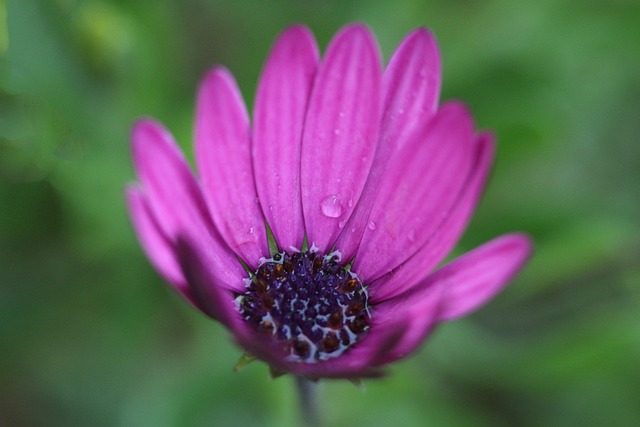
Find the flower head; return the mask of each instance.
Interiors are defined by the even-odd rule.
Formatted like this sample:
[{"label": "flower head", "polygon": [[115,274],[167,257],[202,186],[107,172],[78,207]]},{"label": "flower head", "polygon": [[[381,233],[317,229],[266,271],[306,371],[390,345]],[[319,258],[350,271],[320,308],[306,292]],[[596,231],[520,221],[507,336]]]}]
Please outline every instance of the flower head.
[{"label": "flower head", "polygon": [[441,76],[438,50],[431,32],[418,28],[404,39],[383,71],[376,41],[366,27],[352,24],[338,32],[321,60],[313,37],[305,27],[295,26],[285,31],[276,42],[260,79],[251,123],[233,76],[221,66],[209,71],[199,88],[195,126],[196,179],[168,131],[152,119],[141,119],[132,131],[134,161],[139,183],[127,189],[129,208],[137,234],[152,263],[173,287],[197,308],[226,326],[245,351],[267,362],[275,370],[311,377],[359,377],[380,374],[380,367],[411,354],[439,322],[458,318],[480,307],[504,287],[529,256],[530,240],[520,233],[501,236],[435,270],[459,239],[482,192],[494,155],[494,139],[489,132],[475,132],[471,114],[457,101],[438,106]]}]

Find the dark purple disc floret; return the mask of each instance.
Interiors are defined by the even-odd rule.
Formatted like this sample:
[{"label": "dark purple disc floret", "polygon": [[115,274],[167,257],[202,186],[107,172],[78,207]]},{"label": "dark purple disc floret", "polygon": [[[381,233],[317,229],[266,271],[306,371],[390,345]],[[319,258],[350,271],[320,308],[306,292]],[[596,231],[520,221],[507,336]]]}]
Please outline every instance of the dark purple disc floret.
[{"label": "dark purple disc floret", "polygon": [[315,362],[339,356],[364,335],[369,327],[368,295],[357,275],[349,270],[348,266],[340,265],[340,255],[336,252],[324,256],[313,248],[308,251],[291,253],[281,252],[268,259],[263,259],[257,270],[247,282],[245,292],[237,298],[239,310],[245,320],[258,330],[273,337],[281,343],[290,360],[302,362]]}]

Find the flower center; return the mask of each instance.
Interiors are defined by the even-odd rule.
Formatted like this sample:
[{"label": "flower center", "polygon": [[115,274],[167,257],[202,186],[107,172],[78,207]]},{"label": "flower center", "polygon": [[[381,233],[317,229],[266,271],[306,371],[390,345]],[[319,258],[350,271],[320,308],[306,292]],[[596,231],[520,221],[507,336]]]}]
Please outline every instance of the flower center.
[{"label": "flower center", "polygon": [[289,253],[281,252],[268,259],[262,259],[259,267],[251,279],[246,279],[245,292],[237,298],[238,308],[244,319],[259,331],[268,334],[281,343],[290,360],[301,362],[315,362],[339,356],[363,336],[369,326],[368,295],[357,275],[340,263],[340,253],[334,252],[323,256],[314,247],[310,251]]}]

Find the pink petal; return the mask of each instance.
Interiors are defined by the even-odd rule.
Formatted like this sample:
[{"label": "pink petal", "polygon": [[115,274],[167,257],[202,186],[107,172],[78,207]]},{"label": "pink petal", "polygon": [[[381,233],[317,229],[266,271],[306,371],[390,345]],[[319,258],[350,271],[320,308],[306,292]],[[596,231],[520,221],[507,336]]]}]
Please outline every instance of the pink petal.
[{"label": "pink petal", "polygon": [[383,328],[395,328],[397,324],[404,324],[403,333],[399,340],[387,348],[383,355],[376,360],[376,364],[386,364],[405,357],[415,350],[424,340],[438,323],[438,316],[443,299],[443,286],[436,281],[427,281],[400,295],[388,300],[374,308],[374,320]]},{"label": "pink petal", "polygon": [[276,43],[262,73],[256,98],[254,114],[253,157],[257,190],[264,214],[280,247],[285,250],[291,247],[301,248],[304,235],[304,228],[300,195],[300,155],[303,124],[311,88],[318,64],[318,51],[312,35],[305,27],[295,26],[284,32]]},{"label": "pink petal", "polygon": [[186,289],[186,282],[177,260],[173,244],[167,236],[163,234],[152,214],[145,196],[141,189],[133,186],[128,186],[126,190],[126,196],[129,212],[137,235],[144,250],[154,266],[162,275],[166,280],[172,284],[175,288],[184,293]]},{"label": "pink petal", "polygon": [[440,89],[441,71],[438,49],[433,35],[427,29],[417,29],[404,39],[393,55],[383,75],[383,87],[385,103],[380,136],[380,144],[375,156],[371,171],[360,199],[353,214],[336,244],[346,259],[353,259],[369,220],[371,208],[378,194],[378,189],[390,156],[407,142],[411,134],[420,126],[424,126],[436,112]]},{"label": "pink petal", "polygon": [[375,322],[386,325],[403,320],[407,325],[404,335],[388,351],[378,363],[389,363],[405,357],[419,346],[439,322],[460,317],[482,306],[503,288],[524,263],[530,254],[531,242],[526,236],[519,234],[513,234],[500,237],[470,252],[444,267],[406,291],[379,304],[374,313]]},{"label": "pink petal", "polygon": [[[146,198],[146,204],[150,216],[154,219],[159,231],[163,235],[173,244],[178,235],[186,234],[199,237],[198,242],[215,256],[219,264],[224,266],[225,286],[232,289],[243,286],[241,280],[246,274],[234,255],[222,241],[210,221],[201,192],[182,154],[168,132],[159,124],[149,119],[143,119],[134,126],[132,135],[134,163]],[[153,244],[159,244],[159,240],[155,239]]]},{"label": "pink petal", "polygon": [[420,127],[436,113],[439,98],[441,81],[441,66],[438,48],[434,37],[428,30],[421,28],[409,34],[402,42],[392,57],[384,74],[385,108],[381,138],[384,145],[393,144],[395,140],[406,141],[400,136],[412,134],[415,129]]},{"label": "pink petal", "polygon": [[389,160],[388,169],[378,189],[378,195],[370,215],[370,222],[375,226],[366,228],[353,268],[366,282],[370,282],[397,267],[413,255],[431,238],[458,198],[472,166],[473,142],[473,126],[469,113],[461,104],[452,103],[444,106],[423,130],[415,133],[413,138]]},{"label": "pink petal", "polygon": [[381,109],[381,76],[379,52],[372,35],[363,25],[345,27],[331,42],[313,87],[303,134],[301,169],[301,191],[306,233],[309,241],[325,251],[331,248],[357,203],[363,188],[373,160],[377,144]]},{"label": "pink petal", "polygon": [[199,245],[197,236],[182,235],[178,239],[176,245],[177,256],[195,303],[198,308],[212,318],[220,322],[229,329],[237,343],[250,353],[276,366],[285,366],[283,360],[284,356],[271,340],[251,329],[239,313],[235,301],[236,294],[242,293],[244,289],[229,290],[220,285],[225,279],[221,274],[225,270],[211,254]]},{"label": "pink petal", "polygon": [[445,293],[438,321],[443,321],[455,319],[465,315],[477,309],[485,304],[506,286],[511,279],[522,267],[530,255],[532,248],[532,241],[524,234],[508,234],[495,239],[458,258],[433,274],[432,281],[442,283]]},{"label": "pink petal", "polygon": [[446,256],[456,243],[465,229],[480,198],[492,165],[495,148],[493,136],[487,132],[476,137],[475,148],[475,163],[459,199],[449,214],[442,222],[432,238],[409,259],[390,273],[383,276],[370,284],[370,297],[373,302],[379,302],[394,295],[396,295],[413,286],[429,273]]},{"label": "pink petal", "polygon": [[181,152],[174,141],[170,133],[160,124],[150,119],[142,119],[135,124],[132,131],[133,157],[136,171],[143,188],[148,197],[148,203],[161,229],[169,236],[174,237],[180,229],[192,229],[194,234],[207,230],[211,226],[208,216],[199,188]]},{"label": "pink petal", "polygon": [[218,264],[218,260],[210,256],[212,254],[204,249],[197,242],[197,237],[183,235],[178,237],[176,244],[176,255],[196,304],[203,312],[223,324],[233,332],[240,335],[246,335],[246,325],[235,307],[233,294],[224,286],[225,277],[221,273],[225,266]]},{"label": "pink petal", "polygon": [[268,254],[268,249],[263,216],[257,198],[252,167],[248,116],[240,94],[233,78],[225,68],[215,68],[205,77],[198,94],[196,125],[196,158],[205,196],[213,221],[223,238],[234,252],[252,267],[256,267],[260,258]]}]

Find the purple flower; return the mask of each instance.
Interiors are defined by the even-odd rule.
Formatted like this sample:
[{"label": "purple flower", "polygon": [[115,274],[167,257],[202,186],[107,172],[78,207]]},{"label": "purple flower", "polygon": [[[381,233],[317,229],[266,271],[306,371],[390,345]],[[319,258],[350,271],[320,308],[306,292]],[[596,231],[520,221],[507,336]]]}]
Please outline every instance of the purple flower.
[{"label": "purple flower", "polygon": [[360,377],[380,374],[382,366],[411,354],[438,323],[458,318],[480,307],[502,289],[528,258],[532,244],[524,234],[511,234],[500,236],[434,271],[459,239],[481,195],[494,155],[494,138],[489,132],[476,133],[471,115],[462,103],[452,102],[437,106],[441,81],[439,51],[432,35],[425,29],[414,30],[400,45],[383,71],[376,40],[364,25],[351,25],[338,32],[321,61],[313,36],[305,27],[295,26],[285,31],[276,43],[261,75],[251,122],[233,76],[221,66],[209,71],[199,89],[195,125],[195,154],[199,178],[195,177],[168,131],[153,119],[141,119],[132,130],[133,155],[139,183],[126,189],[129,208],[137,234],[152,263],[172,286],[196,307],[227,327],[245,351],[267,362],[274,370],[310,377]]}]

